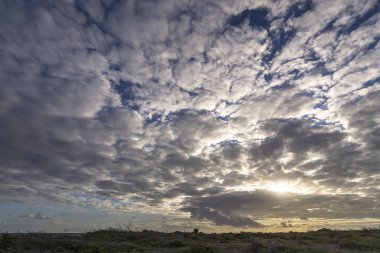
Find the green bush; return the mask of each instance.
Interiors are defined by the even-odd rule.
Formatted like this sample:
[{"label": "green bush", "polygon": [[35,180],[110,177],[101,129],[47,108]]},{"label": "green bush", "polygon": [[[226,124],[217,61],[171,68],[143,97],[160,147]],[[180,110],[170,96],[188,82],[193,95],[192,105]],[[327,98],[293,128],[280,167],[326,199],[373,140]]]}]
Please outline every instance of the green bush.
[{"label": "green bush", "polygon": [[339,244],[340,247],[342,248],[354,250],[372,250],[373,248],[372,246],[368,245],[365,243],[360,242],[356,241],[351,241],[352,240],[348,241],[344,241]]},{"label": "green bush", "polygon": [[187,245],[182,242],[177,240],[175,240],[170,242],[167,244],[167,247],[173,248],[174,247],[184,247]]},{"label": "green bush", "polygon": [[80,252],[81,253],[107,253],[108,251],[104,248],[100,246],[96,245],[88,245],[84,247]]},{"label": "green bush", "polygon": [[263,252],[261,251],[265,248],[263,244],[255,239],[253,239],[253,240],[250,247],[250,252],[254,253],[258,253]]},{"label": "green bush", "polygon": [[209,246],[203,245],[192,245],[190,248],[189,253],[217,253],[216,249]]},{"label": "green bush", "polygon": [[6,250],[10,248],[15,245],[16,237],[10,234],[6,233],[4,235],[3,233],[0,242],[0,249],[2,249]]}]

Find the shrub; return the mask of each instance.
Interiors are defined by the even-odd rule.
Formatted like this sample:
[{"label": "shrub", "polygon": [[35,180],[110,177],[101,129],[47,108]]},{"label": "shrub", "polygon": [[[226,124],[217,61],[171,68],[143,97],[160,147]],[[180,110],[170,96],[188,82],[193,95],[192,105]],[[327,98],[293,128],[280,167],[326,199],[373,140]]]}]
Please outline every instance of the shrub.
[{"label": "shrub", "polygon": [[169,247],[185,247],[186,245],[186,244],[180,241],[176,240],[170,242],[166,245]]},{"label": "shrub", "polygon": [[374,248],[365,243],[358,241],[353,241],[349,240],[351,241],[343,241],[338,245],[342,248],[344,248],[354,250],[371,250]]},{"label": "shrub", "polygon": [[217,253],[216,249],[209,246],[201,245],[192,245],[189,250],[188,252],[193,253]]},{"label": "shrub", "polygon": [[104,248],[100,246],[94,245],[88,245],[84,247],[80,252],[81,253],[107,253],[108,251]]},{"label": "shrub", "polygon": [[250,247],[250,252],[255,253],[263,252],[261,251],[264,249],[264,245],[260,242],[254,239],[253,240]]},{"label": "shrub", "polygon": [[16,237],[10,234],[6,233],[4,235],[3,233],[0,241],[0,248],[6,250],[8,249],[14,245],[15,245]]}]

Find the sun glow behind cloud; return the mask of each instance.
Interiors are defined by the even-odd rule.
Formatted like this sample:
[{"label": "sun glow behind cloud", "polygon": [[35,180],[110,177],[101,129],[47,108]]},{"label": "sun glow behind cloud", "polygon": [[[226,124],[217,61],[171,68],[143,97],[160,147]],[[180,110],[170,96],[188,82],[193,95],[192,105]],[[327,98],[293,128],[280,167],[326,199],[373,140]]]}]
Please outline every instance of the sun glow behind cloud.
[{"label": "sun glow behind cloud", "polygon": [[313,188],[307,187],[299,182],[295,181],[284,181],[280,180],[278,181],[270,181],[265,183],[262,187],[262,189],[264,189],[281,194],[289,193],[308,194],[314,192]]},{"label": "sun glow behind cloud", "polygon": [[246,183],[233,187],[229,188],[229,190],[238,191],[249,191],[264,190],[280,194],[292,193],[299,194],[309,194],[317,192],[318,190],[316,186],[312,184],[307,185],[299,180],[294,181],[286,180],[275,180],[271,181],[269,180],[264,182],[256,183]]}]

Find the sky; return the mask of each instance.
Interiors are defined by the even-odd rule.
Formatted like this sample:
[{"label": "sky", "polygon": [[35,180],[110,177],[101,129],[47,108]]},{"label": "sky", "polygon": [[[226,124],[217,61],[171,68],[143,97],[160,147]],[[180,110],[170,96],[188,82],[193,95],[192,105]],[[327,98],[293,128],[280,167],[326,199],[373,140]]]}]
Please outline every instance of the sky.
[{"label": "sky", "polygon": [[81,232],[108,226],[131,227],[135,230],[148,229],[163,231],[191,231],[196,227],[205,232],[248,231],[306,231],[320,228],[349,229],[377,227],[380,222],[380,2],[376,0],[237,1],[229,0],[162,0],[158,1],[82,0],[3,0],[0,9],[0,231]]}]

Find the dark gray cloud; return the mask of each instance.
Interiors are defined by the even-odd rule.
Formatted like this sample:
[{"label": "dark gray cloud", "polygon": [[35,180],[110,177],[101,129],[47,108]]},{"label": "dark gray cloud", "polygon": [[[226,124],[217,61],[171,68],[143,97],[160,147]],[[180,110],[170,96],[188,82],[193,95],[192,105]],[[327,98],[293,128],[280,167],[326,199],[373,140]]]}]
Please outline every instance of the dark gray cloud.
[{"label": "dark gray cloud", "polygon": [[[188,211],[195,217],[211,219],[220,225],[243,226],[242,224],[238,225],[233,223],[245,220],[267,218],[280,218],[284,217],[291,218],[351,218],[366,217],[379,218],[378,209],[378,203],[374,202],[372,198],[362,197],[356,194],[327,195],[319,194],[309,194],[307,195],[290,193],[281,195],[269,191],[261,190],[247,192],[236,192],[226,193],[208,197],[190,197],[184,204],[190,206],[182,209]],[[363,210],[363,206],[372,207]]]},{"label": "dark gray cloud", "polygon": [[181,209],[184,211],[186,211],[191,213],[192,217],[199,219],[205,219],[213,221],[216,225],[222,226],[225,225],[235,227],[250,227],[259,228],[264,226],[261,224],[247,217],[245,217],[233,215],[224,214],[218,211],[208,208],[199,208],[195,207],[191,207]]},{"label": "dark gray cloud", "polygon": [[[0,8],[0,174],[0,197],[2,201],[61,203],[110,210],[114,209],[139,212],[149,209],[157,213],[188,212],[193,218],[209,220],[216,224],[240,227],[261,227],[256,219],[289,217],[326,218],[376,218],[380,156],[379,49],[379,1],[283,1],[279,2],[257,1],[45,1],[20,1],[5,1]],[[288,195],[279,195],[270,190],[278,184],[288,184]]]}]

